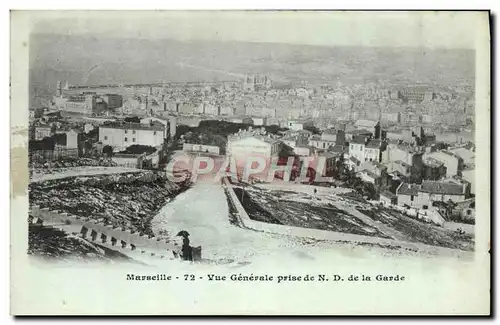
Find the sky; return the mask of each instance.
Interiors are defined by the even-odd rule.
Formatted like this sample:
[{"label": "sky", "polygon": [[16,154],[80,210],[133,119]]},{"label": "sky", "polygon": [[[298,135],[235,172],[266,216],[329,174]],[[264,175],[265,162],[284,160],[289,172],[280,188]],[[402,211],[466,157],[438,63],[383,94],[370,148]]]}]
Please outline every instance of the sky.
[{"label": "sky", "polygon": [[32,31],[39,33],[80,34],[105,35],[113,37],[160,39],[220,41],[265,42],[332,46],[424,47],[435,48],[474,48],[479,24],[487,25],[488,17],[486,13],[474,12],[352,12],[240,11],[106,11],[44,11],[23,13],[31,15]]}]

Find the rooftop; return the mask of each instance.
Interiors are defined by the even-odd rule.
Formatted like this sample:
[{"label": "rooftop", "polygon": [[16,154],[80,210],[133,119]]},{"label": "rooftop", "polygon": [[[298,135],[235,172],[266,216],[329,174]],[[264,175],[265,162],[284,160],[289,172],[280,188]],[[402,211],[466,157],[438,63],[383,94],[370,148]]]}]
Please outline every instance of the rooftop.
[{"label": "rooftop", "polygon": [[166,127],[161,123],[154,121],[154,122],[150,124],[132,123],[113,123],[101,125],[100,128],[115,129],[137,130],[148,130],[163,131]]},{"label": "rooftop", "polygon": [[430,167],[439,167],[444,165],[444,163],[431,157],[428,157],[422,162],[426,165]]},{"label": "rooftop", "polygon": [[420,189],[420,185],[415,184],[403,183],[402,183],[397,190],[397,194],[400,195],[410,195],[417,196]]},{"label": "rooftop", "polygon": [[425,181],[422,183],[421,190],[423,192],[438,194],[442,194],[457,195],[463,194],[463,189],[461,185],[448,182]]},{"label": "rooftop", "polygon": [[355,126],[358,127],[364,127],[373,128],[379,123],[378,121],[364,120],[358,120],[355,122]]},{"label": "rooftop", "polygon": [[358,144],[365,144],[366,140],[366,137],[362,136],[354,136],[351,142],[351,143]]},{"label": "rooftop", "polygon": [[246,139],[251,138],[257,139],[264,142],[271,144],[274,144],[281,141],[271,138],[267,136],[255,134],[234,134],[236,135],[232,135],[228,136],[228,140],[237,141]]},{"label": "rooftop", "polygon": [[336,153],[341,153],[345,152],[345,150],[344,146],[337,144],[333,146],[329,146],[328,151]]},{"label": "rooftop", "polygon": [[333,128],[329,128],[331,129],[326,129],[324,132],[323,130],[323,134],[330,135],[335,135],[337,134],[337,130]]},{"label": "rooftop", "polygon": [[368,148],[377,148],[377,149],[381,148],[382,144],[382,141],[377,139],[371,139],[373,140],[369,140],[366,146]]},{"label": "rooftop", "polygon": [[365,129],[362,129],[358,130],[353,130],[345,132],[353,135],[372,135],[372,132],[369,131]]},{"label": "rooftop", "polygon": [[396,198],[398,197],[394,194],[388,191],[384,191],[380,193],[380,196],[382,196],[392,199]]},{"label": "rooftop", "polygon": [[400,165],[401,165],[405,167],[411,167],[411,165],[401,160],[397,160],[393,162]]}]

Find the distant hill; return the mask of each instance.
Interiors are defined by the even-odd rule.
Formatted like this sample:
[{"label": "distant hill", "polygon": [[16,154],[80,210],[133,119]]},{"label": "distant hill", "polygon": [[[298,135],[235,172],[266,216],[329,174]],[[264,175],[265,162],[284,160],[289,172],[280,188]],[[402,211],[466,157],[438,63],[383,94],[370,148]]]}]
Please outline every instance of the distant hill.
[{"label": "distant hill", "polygon": [[[450,85],[466,82],[473,85],[475,60],[473,50],[462,50],[356,47],[332,47],[267,43],[198,41],[184,42],[172,40],[156,40],[94,37],[82,35],[33,34],[30,43],[30,99],[50,96],[55,93],[56,80],[67,80],[72,84],[79,84],[91,68],[98,65],[88,77],[87,84],[112,83],[134,83],[170,81],[223,80],[234,80],[239,78],[236,74],[266,74],[272,78],[291,81],[306,80],[311,83],[335,83],[339,79],[346,83],[358,83],[364,80],[374,80],[407,83],[426,82]],[[192,66],[182,68],[178,63],[184,63]]]}]

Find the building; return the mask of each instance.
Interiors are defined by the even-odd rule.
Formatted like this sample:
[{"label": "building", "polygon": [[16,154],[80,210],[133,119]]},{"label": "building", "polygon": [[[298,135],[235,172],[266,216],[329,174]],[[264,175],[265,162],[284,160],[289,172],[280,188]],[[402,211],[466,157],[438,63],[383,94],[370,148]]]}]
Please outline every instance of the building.
[{"label": "building", "polygon": [[121,95],[117,94],[108,94],[110,93],[102,95],[100,97],[106,104],[107,109],[114,109],[119,108],[123,106],[123,98]]},{"label": "building", "polygon": [[322,132],[321,136],[321,140],[326,141],[336,142],[337,138],[337,130],[333,128],[330,128]]},{"label": "building", "polygon": [[380,195],[379,199],[382,204],[386,206],[395,205],[397,205],[397,195],[394,194],[388,191],[382,191],[380,194]]},{"label": "building", "polygon": [[468,149],[465,147],[457,147],[459,148],[454,148],[449,150],[449,152],[461,158],[462,158],[463,162],[465,165],[469,165],[474,164],[475,158],[475,154],[472,150]]},{"label": "building", "polygon": [[34,129],[34,136],[35,140],[41,140],[47,137],[51,137],[55,132],[55,127],[50,125],[39,125],[41,126],[36,126]]},{"label": "building", "polygon": [[407,206],[417,208],[422,208],[426,209],[432,206],[433,202],[449,202],[447,201],[458,202],[463,201],[467,198],[466,189],[464,186],[450,182],[423,181],[422,185],[406,183],[401,183],[396,192],[398,199],[398,204],[402,206]]},{"label": "building", "polygon": [[69,149],[78,149],[80,146],[80,144],[83,140],[83,130],[77,129],[72,129],[67,132],[66,133],[66,148]]},{"label": "building", "polygon": [[401,113],[399,112],[383,112],[381,115],[381,121],[388,123],[395,123],[393,124],[401,123]]},{"label": "building", "polygon": [[326,150],[331,146],[335,145],[335,140],[331,141],[332,140],[323,140],[321,136],[317,135],[314,135],[309,138],[309,146],[322,150]]},{"label": "building", "polygon": [[422,176],[423,179],[428,180],[439,180],[444,177],[446,176],[446,167],[444,163],[431,157],[426,157],[423,161],[424,166]]},{"label": "building", "polygon": [[119,153],[115,153],[111,158],[114,163],[118,166],[126,167],[131,168],[142,168],[142,163],[144,156],[144,154],[131,154]]},{"label": "building", "polygon": [[388,172],[387,174],[388,169],[387,167],[375,161],[369,161],[361,164],[357,168],[359,176],[363,181],[368,182],[374,184],[378,188],[387,186],[388,182]]},{"label": "building", "polygon": [[255,117],[251,118],[253,119],[253,125],[258,126],[263,126],[267,125],[267,118],[263,117]]},{"label": "building", "polygon": [[99,128],[99,141],[104,145],[109,145],[117,149],[124,149],[132,145],[143,145],[156,147],[164,144],[164,142],[168,135],[167,131],[164,125],[158,122],[151,122],[150,124],[132,123],[120,123],[105,125],[101,125]]},{"label": "building", "polygon": [[431,101],[434,97],[434,92],[426,86],[414,86],[412,87],[407,87],[400,90],[398,94],[399,94],[399,99],[401,99],[405,101],[414,102]]},{"label": "building", "polygon": [[382,153],[386,148],[386,146],[384,142],[378,139],[371,139],[366,143],[364,153],[364,157],[365,161],[369,161],[380,162],[382,161]]},{"label": "building", "polygon": [[356,158],[360,162],[372,161],[381,162],[382,160],[382,153],[386,150],[386,145],[383,141],[376,139],[370,139],[363,136],[356,136],[349,144],[349,155]]},{"label": "building", "polygon": [[88,115],[97,114],[105,108],[105,107],[97,105],[98,101],[98,95],[94,92],[86,92],[79,94],[66,97],[58,97],[54,98],[54,104],[57,109],[62,111],[66,113],[71,113],[75,114]]},{"label": "building", "polygon": [[461,171],[463,166],[463,159],[456,155],[448,151],[442,150],[443,151],[438,151],[425,154],[424,159],[432,158],[443,163],[446,168],[446,177],[452,177],[456,175],[461,175]]},{"label": "building", "polygon": [[354,130],[346,131],[345,134],[345,141],[351,142],[349,141],[351,141],[356,137],[362,136],[368,139],[369,138],[373,137],[373,133],[367,130],[361,129],[363,130]]},{"label": "building", "polygon": [[[406,164],[411,166],[411,170],[410,174],[413,181],[418,182],[420,180],[423,168],[423,158],[424,154],[423,147],[418,147],[412,146],[396,143],[389,143],[387,147],[387,151],[384,153],[382,161],[390,166],[389,172],[395,171],[399,169],[393,169],[399,165],[403,167],[403,169],[399,170],[402,173],[407,174],[402,170],[406,168]],[[390,165],[396,162],[398,163]],[[400,163],[401,162],[405,164]]]},{"label": "building", "polygon": [[217,146],[204,145],[200,144],[184,143],[183,146],[183,151],[192,152],[196,152],[209,153],[219,155],[220,153],[220,148]]},{"label": "building", "polygon": [[337,162],[342,160],[343,159],[342,154],[341,154],[334,152],[323,152],[318,154],[318,158],[320,159],[324,159],[324,171],[319,171],[317,172],[322,172],[322,175],[326,177],[336,177],[338,172],[337,167]]},{"label": "building", "polygon": [[372,172],[364,169],[356,173],[356,176],[360,178],[363,182],[372,184],[377,188],[381,187],[381,177]]},{"label": "building", "polygon": [[263,158],[267,167],[269,167],[273,159],[277,159],[283,145],[282,141],[265,136],[253,135],[249,136],[236,134],[228,137],[228,140],[226,150],[226,154],[234,160],[236,164],[236,168],[241,171],[246,165],[250,157],[251,158]]},{"label": "building", "polygon": [[380,124],[378,121],[364,120],[357,120],[354,125],[357,130],[366,130],[372,133],[375,139],[380,139],[381,135],[381,129]]},{"label": "building", "polygon": [[313,147],[305,146],[296,146],[292,149],[294,149],[294,153],[299,156],[308,157],[312,156],[316,152]]},{"label": "building", "polygon": [[287,121],[285,125],[282,125],[285,127],[291,130],[297,131],[299,130],[303,130],[308,127],[313,127],[314,125],[315,124],[311,121],[297,121],[291,120],[293,121]]},{"label": "building", "polygon": [[142,118],[139,122],[144,125],[149,125],[152,123],[157,123],[163,124],[165,128],[167,133],[167,138],[170,139],[174,138],[176,134],[177,124],[177,118],[172,116],[165,116],[157,115],[157,116]]}]

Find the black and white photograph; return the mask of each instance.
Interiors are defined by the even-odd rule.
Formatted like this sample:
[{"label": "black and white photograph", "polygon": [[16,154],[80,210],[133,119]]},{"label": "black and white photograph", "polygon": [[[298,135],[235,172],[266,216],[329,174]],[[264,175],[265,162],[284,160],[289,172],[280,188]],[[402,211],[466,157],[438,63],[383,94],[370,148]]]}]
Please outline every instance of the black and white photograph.
[{"label": "black and white photograph", "polygon": [[[11,129],[12,197],[11,229],[22,235],[11,237],[13,261],[30,267],[15,281],[24,283],[13,313],[84,314],[303,314],[489,314],[490,134],[489,63],[489,12],[203,11],[73,11],[33,12],[13,11],[11,26],[23,26],[20,38],[11,38],[11,68],[26,84],[12,83]],[[102,306],[88,298],[99,292],[109,297],[120,287],[127,296],[137,291],[140,303],[127,302],[119,295]],[[165,292],[180,289],[177,303]],[[400,305],[394,309],[382,297],[389,296]],[[44,285],[54,289],[54,297],[42,292]],[[256,291],[269,293],[259,303]],[[25,53],[16,58],[15,47]]]}]

